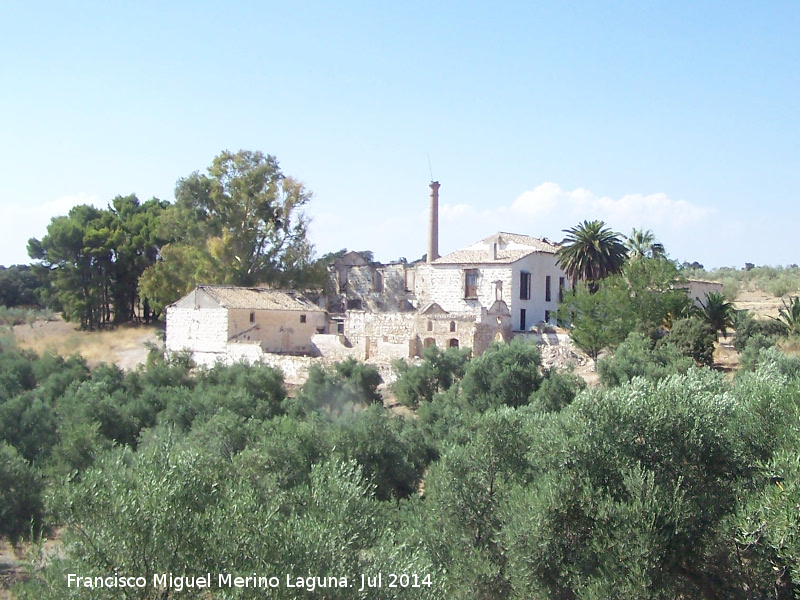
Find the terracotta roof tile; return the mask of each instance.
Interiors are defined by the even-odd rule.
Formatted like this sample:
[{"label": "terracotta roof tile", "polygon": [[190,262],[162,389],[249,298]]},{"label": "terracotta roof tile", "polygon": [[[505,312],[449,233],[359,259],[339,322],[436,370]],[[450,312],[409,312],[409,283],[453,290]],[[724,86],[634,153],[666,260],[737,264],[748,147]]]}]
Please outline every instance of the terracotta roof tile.
[{"label": "terracotta roof tile", "polygon": [[[561,246],[545,238],[536,238],[524,235],[502,232],[498,232],[466,248],[454,251],[434,261],[434,264],[509,264],[536,252],[555,254]],[[499,241],[496,259],[492,257],[491,248],[492,244]]]},{"label": "terracotta roof tile", "polygon": [[279,290],[256,287],[243,287],[212,285],[201,285],[197,288],[204,291],[220,304],[223,308],[250,309],[316,311],[323,310],[294,290]]}]

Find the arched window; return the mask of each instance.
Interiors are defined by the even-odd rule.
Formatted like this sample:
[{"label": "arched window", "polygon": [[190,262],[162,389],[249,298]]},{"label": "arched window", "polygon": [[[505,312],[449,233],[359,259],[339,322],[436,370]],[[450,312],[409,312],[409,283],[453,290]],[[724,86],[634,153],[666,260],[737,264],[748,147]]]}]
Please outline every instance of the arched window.
[{"label": "arched window", "polygon": [[455,332],[456,330],[456,323],[455,321],[451,321],[450,324],[450,332]]},{"label": "arched window", "polygon": [[423,348],[427,348],[431,346],[436,346],[435,339],[433,338],[425,338],[423,342]]},{"label": "arched window", "polygon": [[433,331],[433,322],[430,320],[428,320],[427,323],[427,331]]},{"label": "arched window", "polygon": [[449,340],[449,347],[452,348],[459,348],[459,343],[458,339],[454,338],[453,338]]}]

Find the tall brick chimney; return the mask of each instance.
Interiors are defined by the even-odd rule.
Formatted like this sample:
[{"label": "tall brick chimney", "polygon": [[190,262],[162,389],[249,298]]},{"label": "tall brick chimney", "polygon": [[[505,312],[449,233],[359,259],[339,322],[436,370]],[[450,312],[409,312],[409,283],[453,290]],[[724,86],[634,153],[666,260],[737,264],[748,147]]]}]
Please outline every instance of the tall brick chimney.
[{"label": "tall brick chimney", "polygon": [[439,190],[440,186],[439,182],[433,181],[430,184],[430,193],[429,228],[429,234],[427,258],[427,262],[430,263],[439,258],[438,247],[438,206]]}]

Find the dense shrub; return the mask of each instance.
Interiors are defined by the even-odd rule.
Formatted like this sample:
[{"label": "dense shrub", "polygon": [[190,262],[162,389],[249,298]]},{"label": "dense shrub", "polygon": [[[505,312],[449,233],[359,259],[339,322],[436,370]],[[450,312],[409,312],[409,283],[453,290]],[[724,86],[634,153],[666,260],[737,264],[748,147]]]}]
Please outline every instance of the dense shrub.
[{"label": "dense shrub", "polygon": [[282,416],[263,423],[252,445],[242,452],[237,460],[249,477],[259,479],[268,476],[274,478],[276,485],[282,489],[290,489],[299,485],[308,485],[313,465],[323,461],[332,451],[332,441],[327,434],[327,427],[315,413],[303,421],[290,416]]},{"label": "dense shrub", "polygon": [[338,425],[331,438],[337,454],[348,460],[354,460],[361,468],[363,474],[374,486],[376,498],[383,500],[394,498],[406,498],[416,493],[426,467],[435,456],[435,450],[427,445],[424,436],[412,423],[392,415],[381,407],[373,406],[366,410],[349,416]]},{"label": "dense shrub", "polygon": [[741,361],[741,372],[754,371],[761,367],[769,366],[770,365],[783,375],[792,378],[800,378],[800,357],[786,354],[770,344],[768,339],[756,337],[750,339],[748,346],[742,354]]},{"label": "dense shrub", "polygon": [[534,391],[529,398],[529,403],[532,408],[549,412],[556,412],[571,404],[579,392],[587,387],[585,381],[580,377],[566,370],[549,369],[545,371],[544,377],[538,390]]},{"label": "dense shrub", "polygon": [[[538,440],[528,455],[533,471],[541,474],[528,486],[518,488],[501,510],[505,525],[499,536],[506,548],[507,568],[517,597],[661,598],[702,597],[701,586],[717,590],[715,597],[745,597],[726,594],[729,580],[737,568],[727,571],[708,559],[707,551],[735,507],[741,486],[754,476],[757,457],[749,451],[762,434],[758,422],[745,420],[724,379],[708,369],[693,369],[685,375],[671,376],[656,385],[643,379],[601,393],[583,394],[570,406],[542,424]],[[691,563],[693,579],[681,568]],[[575,590],[593,590],[589,595],[576,595]],[[728,551],[734,551],[732,540],[726,540]]]},{"label": "dense shrub", "polygon": [[[681,355],[675,338],[694,340],[696,323],[673,322],[673,332],[660,340],[633,333],[599,366],[605,387],[586,389],[573,373],[541,369],[537,347],[519,341],[494,347],[467,364],[459,385],[455,360],[436,384],[435,402],[421,401],[415,418],[403,418],[370,400],[378,381],[357,364],[318,370],[293,401],[274,372],[238,365],[191,373],[165,368],[128,373],[106,366],[87,375],[80,364],[32,358],[34,383],[1,404],[10,412],[0,422],[10,433],[41,442],[39,447],[20,445],[38,454],[35,468],[8,444],[0,444],[0,516],[28,510],[14,519],[17,533],[42,520],[41,497],[53,499],[46,512],[64,526],[64,554],[12,591],[21,600],[64,598],[63,573],[180,572],[190,563],[198,572],[267,573],[431,573],[433,585],[412,590],[422,600],[453,598],[584,598],[788,598],[800,560],[797,487],[800,405],[800,360],[772,348],[757,348],[751,371],[741,370],[733,381]],[[45,412],[31,419],[24,414],[34,406],[52,409],[57,425],[54,439],[24,427],[49,423]],[[349,588],[327,589],[319,594],[338,599],[361,598],[357,576]],[[369,598],[398,600],[403,592],[386,587],[371,590]],[[220,590],[221,596],[263,597],[264,589]],[[43,383],[64,372],[76,375],[73,382],[55,382],[44,399]],[[275,598],[297,598],[297,590],[281,587],[269,591]],[[114,598],[118,589],[94,589],[91,597]],[[130,598],[152,598],[158,590],[130,590]],[[26,503],[16,500],[20,488],[30,490]]]},{"label": "dense shrub", "polygon": [[201,372],[198,378],[198,386],[201,391],[213,388],[243,391],[256,400],[260,405],[257,411],[259,418],[268,418],[282,413],[281,405],[286,397],[283,375],[281,371],[266,365],[257,364],[253,365],[240,363],[230,366],[217,365],[212,368]]},{"label": "dense shrub", "polygon": [[773,338],[760,334],[755,334],[748,337],[746,345],[742,350],[739,362],[740,371],[755,371],[759,361],[760,353],[762,349],[771,348],[775,345]]},{"label": "dense shrub", "polygon": [[713,362],[714,347],[717,337],[715,331],[705,322],[697,318],[683,318],[675,321],[668,334],[659,340],[657,345],[674,347],[681,355],[691,358],[699,365],[712,366]]},{"label": "dense shrub", "polygon": [[460,388],[459,397],[465,404],[482,411],[490,407],[508,406],[515,407],[527,404],[531,393],[538,389],[543,378],[540,371],[541,357],[536,345],[516,339],[508,343],[494,343],[482,355],[468,362]]},{"label": "dense shrub", "polygon": [[57,424],[55,411],[46,403],[41,400],[35,392],[29,391],[18,395],[4,403],[0,404],[0,442],[5,442],[15,447],[26,460],[33,461],[39,458],[47,456],[57,441]]},{"label": "dense shrub", "polygon": [[756,319],[749,311],[743,310],[735,312],[734,319],[734,326],[735,332],[733,336],[733,344],[737,351],[742,352],[746,346],[751,337],[758,335],[769,337],[781,337],[786,335],[786,329],[784,325],[775,319]]},{"label": "dense shrub", "polygon": [[393,366],[398,376],[391,388],[398,401],[405,406],[416,407],[423,401],[431,402],[437,393],[445,391],[462,378],[470,356],[470,350],[449,348],[444,352],[433,344],[423,351],[423,361],[417,365],[411,365],[403,360],[396,361]]},{"label": "dense shrub", "polygon": [[10,344],[0,344],[0,402],[7,400],[24,391],[31,390],[37,385],[36,377],[33,367],[33,362],[36,357],[31,353],[21,351]]},{"label": "dense shrub", "polygon": [[100,424],[96,422],[67,422],[62,425],[58,432],[58,442],[52,449],[47,465],[48,474],[57,478],[64,478],[68,476],[80,477],[80,473],[90,468],[100,456],[104,452],[112,448],[112,442],[99,433]]},{"label": "dense shrub", "polygon": [[597,368],[601,381],[605,386],[612,387],[619,386],[630,381],[636,377],[642,377],[651,381],[656,381],[673,374],[686,373],[693,363],[693,359],[682,355],[676,346],[668,344],[658,344],[654,347],[653,342],[642,334],[631,333],[612,355],[603,358],[598,361]]},{"label": "dense shrub", "polygon": [[377,388],[383,381],[381,376],[376,367],[368,365],[351,357],[344,361],[337,363],[334,367],[337,374],[352,385],[359,391],[360,395],[370,403],[382,403],[382,398]]},{"label": "dense shrub", "polygon": [[352,411],[357,407],[381,401],[376,387],[383,381],[375,368],[367,365],[353,369],[349,363],[345,363],[343,368],[338,365],[328,368],[315,364],[311,366],[307,380],[298,391],[294,410],[300,413],[318,411],[335,416]]},{"label": "dense shrub", "polygon": [[6,536],[15,539],[40,528],[43,509],[42,496],[43,486],[39,476],[13,447],[3,442],[0,442],[0,509],[0,536]]}]

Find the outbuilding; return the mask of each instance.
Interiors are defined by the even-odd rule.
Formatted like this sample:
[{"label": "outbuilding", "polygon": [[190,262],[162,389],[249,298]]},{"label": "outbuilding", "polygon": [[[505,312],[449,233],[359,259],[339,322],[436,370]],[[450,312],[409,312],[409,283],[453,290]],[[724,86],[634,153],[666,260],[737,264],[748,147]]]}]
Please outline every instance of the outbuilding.
[{"label": "outbuilding", "polygon": [[238,357],[245,357],[263,352],[294,355],[313,354],[316,350],[311,338],[318,333],[327,333],[327,313],[295,290],[280,290],[258,287],[239,287],[219,285],[199,285],[196,289],[168,307],[166,314],[166,348],[168,352],[190,351],[198,364],[212,364],[217,361],[230,362]]}]

